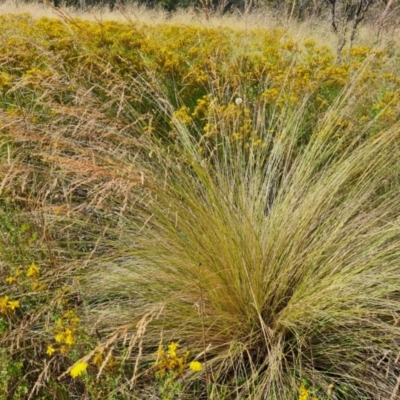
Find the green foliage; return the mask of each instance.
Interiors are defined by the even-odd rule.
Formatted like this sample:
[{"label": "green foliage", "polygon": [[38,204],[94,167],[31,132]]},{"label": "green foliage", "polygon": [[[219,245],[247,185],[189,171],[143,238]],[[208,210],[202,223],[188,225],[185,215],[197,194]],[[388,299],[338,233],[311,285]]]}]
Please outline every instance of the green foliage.
[{"label": "green foliage", "polygon": [[[6,349],[0,349],[1,362],[0,363],[0,399],[18,400],[25,397],[28,393],[29,389],[28,383],[24,380],[24,366],[22,361],[15,361],[13,357],[10,355]],[[0,316],[0,324],[2,323],[2,319]]]}]

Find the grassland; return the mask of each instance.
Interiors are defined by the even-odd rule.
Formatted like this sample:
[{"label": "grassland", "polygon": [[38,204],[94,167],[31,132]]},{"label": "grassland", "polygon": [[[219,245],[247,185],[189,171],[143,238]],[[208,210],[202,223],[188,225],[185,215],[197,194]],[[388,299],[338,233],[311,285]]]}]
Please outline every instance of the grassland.
[{"label": "grassland", "polygon": [[0,12],[0,352],[0,399],[143,399],[394,400],[399,398],[400,290],[399,156],[400,152],[400,50],[392,44],[397,32],[377,37],[371,27],[363,27],[356,43],[337,58],[335,38],[323,22],[272,24],[268,16],[203,20],[197,15],[185,20],[160,21],[156,15],[139,13],[76,15],[67,10],[56,11],[43,6],[29,9],[29,13]]}]

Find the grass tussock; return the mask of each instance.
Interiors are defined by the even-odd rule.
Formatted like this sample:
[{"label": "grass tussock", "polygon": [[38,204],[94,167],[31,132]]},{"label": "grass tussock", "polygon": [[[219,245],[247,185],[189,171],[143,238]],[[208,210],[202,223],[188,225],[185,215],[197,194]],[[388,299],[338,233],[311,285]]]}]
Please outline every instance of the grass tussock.
[{"label": "grass tussock", "polygon": [[6,70],[0,73],[1,187],[1,342],[4,353],[3,388],[7,398],[134,398],[287,399],[396,399],[398,395],[399,299],[399,120],[400,76],[395,52],[361,46],[346,50],[340,66],[330,50],[311,39],[296,39],[281,29],[245,31],[175,25],[144,25],[107,21],[93,23],[79,19],[35,19],[26,15],[2,15],[1,60]]},{"label": "grass tussock", "polygon": [[142,185],[145,194],[136,201],[135,214],[129,220],[130,231],[120,233],[126,245],[113,254],[114,260],[99,264],[87,282],[86,290],[94,297],[101,290],[103,296],[117,299],[99,309],[105,320],[123,325],[156,309],[161,312],[145,339],[148,346],[156,347],[159,340],[175,341],[205,358],[207,379],[227,385],[232,395],[242,398],[293,398],[301,378],[311,382],[321,395],[332,383],[338,387],[337,398],[390,398],[397,380],[395,359],[379,357],[383,348],[395,355],[400,332],[396,324],[398,313],[398,202],[397,125],[368,140],[355,139],[351,150],[340,151],[340,145],[316,134],[299,153],[295,154],[302,110],[277,122],[279,135],[263,149],[249,149],[232,146],[223,130],[219,146],[207,160],[198,154],[197,145],[181,125],[177,127],[176,142],[179,152],[179,159],[167,152],[149,147],[154,154],[150,162],[137,157],[137,170],[147,166]]}]

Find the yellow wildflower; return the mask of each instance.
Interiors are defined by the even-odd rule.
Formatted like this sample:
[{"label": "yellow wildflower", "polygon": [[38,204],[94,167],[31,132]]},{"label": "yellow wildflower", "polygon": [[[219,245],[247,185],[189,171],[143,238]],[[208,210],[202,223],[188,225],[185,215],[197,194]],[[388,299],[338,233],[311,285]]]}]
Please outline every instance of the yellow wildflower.
[{"label": "yellow wildflower", "polygon": [[46,354],[50,356],[53,355],[53,354],[56,350],[55,349],[52,345],[50,345],[47,347]]},{"label": "yellow wildflower", "polygon": [[298,400],[308,400],[309,398],[310,391],[303,385],[301,385],[300,390],[299,396]]},{"label": "yellow wildflower", "polygon": [[0,311],[5,312],[7,309],[7,307],[9,296],[6,295],[4,296],[0,299]]},{"label": "yellow wildflower", "polygon": [[69,322],[73,325],[75,325],[80,322],[80,320],[76,315],[75,311],[73,310],[69,310],[63,314],[63,318],[68,319],[69,319]]},{"label": "yellow wildflower", "polygon": [[190,115],[190,110],[188,107],[184,106],[185,107],[182,107],[178,110],[173,113],[173,117],[179,122],[183,124],[190,124],[192,121],[192,119]]},{"label": "yellow wildflower", "polygon": [[62,333],[58,333],[55,337],[56,342],[60,343],[64,342],[64,334]]},{"label": "yellow wildflower", "polygon": [[29,278],[37,278],[40,272],[40,268],[34,263],[32,263],[28,269],[26,275]]},{"label": "yellow wildflower", "polygon": [[175,342],[171,342],[168,346],[168,353],[170,357],[177,357],[176,349],[177,349],[179,345]]},{"label": "yellow wildflower", "polygon": [[13,301],[9,300],[9,296],[5,295],[0,300],[0,312],[6,313],[11,310],[12,311],[16,310],[15,309],[20,307],[19,301],[17,300]]},{"label": "yellow wildflower", "polygon": [[103,364],[104,358],[104,352],[102,351],[98,352],[97,352],[93,358],[93,360],[92,360],[95,365],[99,367]]},{"label": "yellow wildflower", "polygon": [[70,319],[70,323],[75,326],[77,324],[80,322],[80,318],[76,317]]},{"label": "yellow wildflower", "polygon": [[7,305],[8,309],[13,310],[11,311],[15,310],[15,309],[20,307],[19,301],[17,300],[15,301],[8,301]]},{"label": "yellow wildflower", "polygon": [[165,353],[163,345],[159,345],[159,347],[156,353],[156,354],[158,358],[165,357]]},{"label": "yellow wildflower", "polygon": [[76,378],[82,374],[87,368],[88,367],[88,363],[86,362],[78,362],[71,368],[70,373],[70,374],[72,378]]},{"label": "yellow wildflower", "polygon": [[189,365],[189,367],[192,371],[197,372],[201,371],[202,369],[202,364],[198,361],[192,361]]},{"label": "yellow wildflower", "polygon": [[10,276],[6,278],[5,281],[10,284],[14,283],[16,281],[16,277],[14,276]]},{"label": "yellow wildflower", "polygon": [[74,340],[73,334],[71,330],[67,328],[65,331],[64,337],[64,341],[66,345],[72,346],[75,342],[75,338]]},{"label": "yellow wildflower", "polygon": [[31,289],[34,291],[40,291],[46,288],[46,284],[42,282],[31,282]]},{"label": "yellow wildflower", "polygon": [[71,318],[75,316],[75,312],[73,310],[69,310],[65,312],[62,317],[65,318]]}]

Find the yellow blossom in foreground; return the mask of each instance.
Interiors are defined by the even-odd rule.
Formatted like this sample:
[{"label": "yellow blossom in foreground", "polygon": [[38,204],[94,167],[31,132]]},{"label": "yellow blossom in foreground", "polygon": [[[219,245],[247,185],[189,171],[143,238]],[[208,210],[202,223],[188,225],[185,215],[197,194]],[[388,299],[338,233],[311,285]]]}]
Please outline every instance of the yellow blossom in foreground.
[{"label": "yellow blossom in foreground", "polygon": [[72,329],[66,328],[65,329],[65,330],[55,335],[55,338],[56,342],[61,343],[68,344],[66,345],[73,346],[71,345],[75,344],[75,340]]},{"label": "yellow blossom in foreground", "polygon": [[4,297],[0,298],[0,311],[6,311],[7,307],[7,303],[8,303],[9,296],[5,295]]},{"label": "yellow blossom in foreground", "polygon": [[202,369],[202,364],[198,361],[192,361],[189,365],[189,367],[192,371],[197,372],[201,371]]},{"label": "yellow blossom in foreground", "polygon": [[298,400],[307,400],[309,399],[310,391],[303,385],[301,385],[300,390],[299,396]]},{"label": "yellow blossom in foreground", "polygon": [[20,307],[19,301],[17,300],[13,301],[9,300],[9,296],[6,295],[1,298],[0,299],[0,312],[5,313],[6,313],[11,310],[12,311],[16,310],[15,309]]},{"label": "yellow blossom in foreground", "polygon": [[87,368],[88,367],[88,363],[86,362],[78,362],[71,368],[70,373],[70,374],[72,378],[76,378],[82,374]]},{"label": "yellow blossom in foreground", "polygon": [[72,346],[75,342],[75,338],[74,340],[73,334],[71,330],[67,328],[65,331],[64,338],[64,343],[70,346]]},{"label": "yellow blossom in foreground", "polygon": [[58,333],[55,337],[56,342],[60,343],[64,342],[64,334],[62,333]]},{"label": "yellow blossom in foreground", "polygon": [[17,300],[15,301],[8,301],[7,306],[10,310],[15,310],[15,309],[20,307],[19,301]]},{"label": "yellow blossom in foreground", "polygon": [[55,349],[52,345],[50,345],[47,347],[46,354],[50,356],[53,355],[53,354],[56,350]]}]

